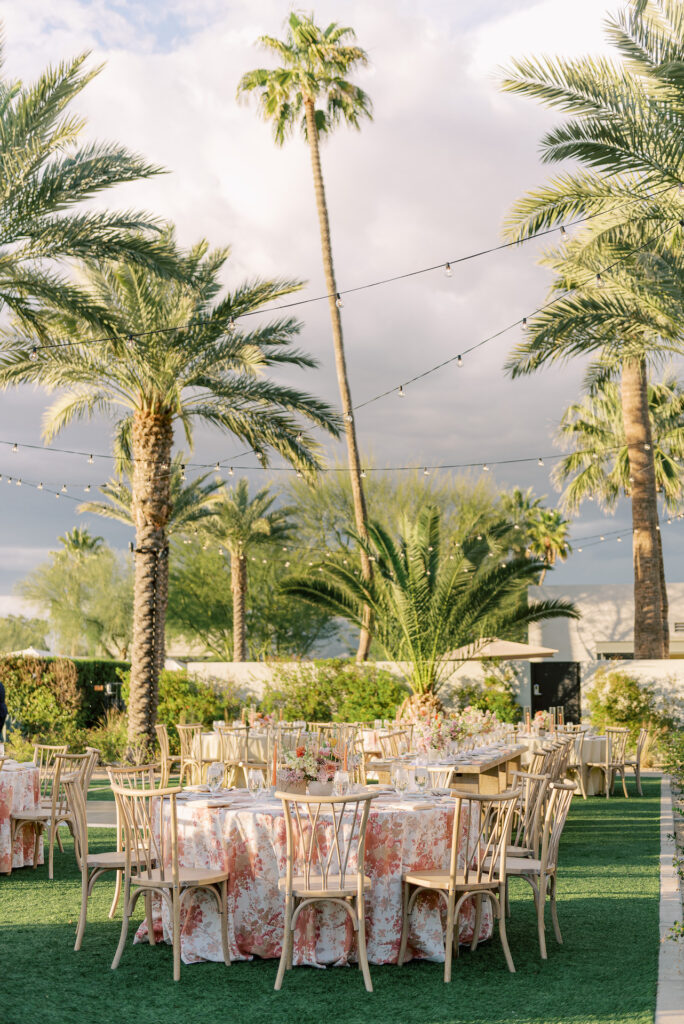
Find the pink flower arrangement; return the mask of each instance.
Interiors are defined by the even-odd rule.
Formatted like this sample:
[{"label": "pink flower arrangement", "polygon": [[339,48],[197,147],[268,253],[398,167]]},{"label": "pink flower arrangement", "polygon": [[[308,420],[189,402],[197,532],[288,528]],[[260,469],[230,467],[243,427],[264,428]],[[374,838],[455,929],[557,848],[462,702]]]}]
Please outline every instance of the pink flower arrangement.
[{"label": "pink flower arrangement", "polygon": [[535,714],[533,720],[533,725],[539,729],[547,732],[550,726],[551,717],[548,711],[539,710]]},{"label": "pink flower arrangement", "polygon": [[328,746],[321,747],[317,751],[301,746],[292,751],[287,751],[284,755],[286,766],[281,772],[283,779],[290,783],[299,783],[305,781],[314,781],[324,783],[332,780],[336,771],[340,768],[343,760],[343,754],[335,748]]}]

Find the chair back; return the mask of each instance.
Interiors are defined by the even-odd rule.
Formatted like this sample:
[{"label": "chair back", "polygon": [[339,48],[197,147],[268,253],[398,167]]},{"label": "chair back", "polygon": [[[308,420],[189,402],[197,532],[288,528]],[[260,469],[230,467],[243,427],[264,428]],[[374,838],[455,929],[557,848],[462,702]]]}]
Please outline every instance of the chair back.
[{"label": "chair back", "polygon": [[573,748],[571,758],[571,763],[576,766],[582,766],[583,749],[585,737],[585,731],[577,731],[573,741]]},{"label": "chair back", "polygon": [[383,757],[388,758],[396,757],[406,750],[408,750],[408,732],[404,730],[397,730],[383,735],[379,735],[378,739]]},{"label": "chair back", "polygon": [[192,724],[179,723],[175,727],[179,735],[180,741],[180,756],[183,762],[188,760],[192,761],[201,757],[201,735],[203,727],[200,723],[190,723]]},{"label": "chair back", "polygon": [[99,762],[101,757],[101,752],[98,748],[87,746],[85,751],[89,756],[89,760],[88,765],[84,768],[81,781],[83,789],[87,800],[87,792],[90,786],[94,770],[96,766]]},{"label": "chair back", "polygon": [[127,766],[107,766],[107,772],[111,787],[115,784],[128,789],[149,789],[162,788],[158,785],[157,774],[161,775],[162,767],[157,761],[143,765]]},{"label": "chair back", "polygon": [[551,781],[549,788],[550,795],[546,812],[542,837],[542,846],[540,858],[542,874],[548,869],[554,869],[558,862],[558,852],[560,840],[568,814],[573,795],[577,788],[577,784],[572,782],[555,782]]},{"label": "chair back", "polygon": [[550,780],[548,775],[527,772],[511,771],[511,788],[521,790],[519,801],[514,810],[511,837],[509,846],[521,849],[530,849],[534,857],[538,857],[541,826],[547,793]]},{"label": "chair back", "polygon": [[66,780],[73,781],[83,790],[83,784],[84,774],[88,769],[91,758],[90,753],[78,754],[70,754],[64,753],[54,755],[54,772],[51,801],[51,812],[53,817],[60,818],[70,809],[66,793]]},{"label": "chair back", "polygon": [[574,746],[574,737],[570,736],[565,736],[555,764],[556,774],[555,778],[560,782],[566,777],[571,756]]},{"label": "chair back", "polygon": [[161,723],[156,723],[154,727],[160,749],[160,753],[162,762],[169,759],[171,755],[170,750],[170,742],[166,725]]},{"label": "chair back", "polygon": [[499,885],[505,882],[507,848],[510,844],[513,816],[521,797],[520,788],[494,795],[476,794],[452,789],[455,804],[450,857],[450,886],[488,883]]},{"label": "chair back", "polygon": [[543,770],[548,758],[546,752],[543,750],[538,749],[532,753],[528,767],[530,773],[535,774],[544,774]]},{"label": "chair back", "polygon": [[606,763],[610,765],[619,765],[624,763],[626,746],[629,734],[629,730],[625,728],[620,728],[610,727],[606,729]]},{"label": "chair back", "polygon": [[286,826],[287,850],[286,884],[288,893],[292,891],[294,875],[303,875],[305,888],[314,888],[322,897],[339,887],[350,887],[354,883],[360,895],[363,891],[366,830],[370,803],[377,795],[373,793],[355,794],[342,797],[314,797],[278,791],[275,796],[282,800]]},{"label": "chair back", "polygon": [[635,756],[636,762],[640,766],[642,754],[643,754],[649,735],[649,729],[641,727],[637,741]]},{"label": "chair back", "polygon": [[242,727],[218,726],[218,731],[220,746],[220,760],[226,764],[238,764],[248,760],[248,743],[249,729]]},{"label": "chair back", "polygon": [[176,796],[183,791],[180,786],[161,789],[128,788],[112,780],[112,788],[116,801],[118,818],[122,825],[126,867],[126,875],[134,885],[137,877],[147,874],[156,868],[160,885],[179,888],[178,846]]},{"label": "chair back", "polygon": [[39,769],[40,799],[46,801],[51,799],[56,768],[55,760],[56,754],[67,754],[68,745],[58,745],[34,744],[34,751],[33,762]]},{"label": "chair back", "polygon": [[65,796],[66,805],[71,814],[74,842],[74,852],[79,870],[87,872],[88,844],[88,835],[86,805],[86,793],[83,787],[82,782],[77,773],[69,773],[62,776],[62,785]]}]

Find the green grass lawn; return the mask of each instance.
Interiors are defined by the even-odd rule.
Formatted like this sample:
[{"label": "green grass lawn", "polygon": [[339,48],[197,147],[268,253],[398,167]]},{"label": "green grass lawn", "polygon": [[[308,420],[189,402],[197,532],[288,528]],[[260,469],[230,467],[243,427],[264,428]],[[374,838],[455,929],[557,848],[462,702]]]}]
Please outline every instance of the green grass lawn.
[{"label": "green grass lawn", "polygon": [[[643,799],[575,799],[562,842],[558,912],[565,943],[558,947],[547,917],[548,962],[539,959],[531,890],[522,882],[513,882],[508,934],[517,974],[508,974],[497,938],[455,960],[452,984],[442,984],[442,965],[423,962],[371,968],[375,993],[366,994],[359,970],[294,968],[286,977],[281,993],[274,993],[276,961],[183,965],[180,983],[173,984],[171,946],[128,946],[116,973],[109,969],[118,938],[121,919],[106,919],[113,885],[105,880],[95,885],[82,951],[74,953],[73,944],[80,901],[80,887],[70,843],[62,856],[56,850],[55,881],[49,882],[45,868],[21,870],[0,879],[0,972],[3,978],[0,1019],[4,1024],[129,1024],[342,1024],[576,1024],[650,1024],[654,1016],[658,955],[659,780],[645,780]],[[112,847],[112,831],[92,830],[92,849]]]}]

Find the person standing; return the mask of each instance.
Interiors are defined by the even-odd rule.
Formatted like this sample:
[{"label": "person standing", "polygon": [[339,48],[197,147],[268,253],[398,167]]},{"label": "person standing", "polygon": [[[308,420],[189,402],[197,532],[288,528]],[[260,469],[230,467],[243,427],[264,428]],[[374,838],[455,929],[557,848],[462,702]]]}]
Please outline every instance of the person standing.
[{"label": "person standing", "polygon": [[6,695],[4,685],[0,680],[0,744],[4,739],[4,729],[6,720],[8,715],[8,711],[5,700]]}]

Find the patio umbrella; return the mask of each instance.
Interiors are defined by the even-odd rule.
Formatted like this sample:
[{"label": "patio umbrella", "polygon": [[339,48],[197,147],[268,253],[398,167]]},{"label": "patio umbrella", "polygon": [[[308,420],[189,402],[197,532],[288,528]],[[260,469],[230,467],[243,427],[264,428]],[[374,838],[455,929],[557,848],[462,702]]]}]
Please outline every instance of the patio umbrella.
[{"label": "patio umbrella", "polygon": [[455,661],[482,660],[492,658],[507,660],[527,660],[537,658],[551,657],[559,651],[539,645],[533,645],[492,638],[484,638],[470,645],[466,645],[443,655],[443,661]]}]

